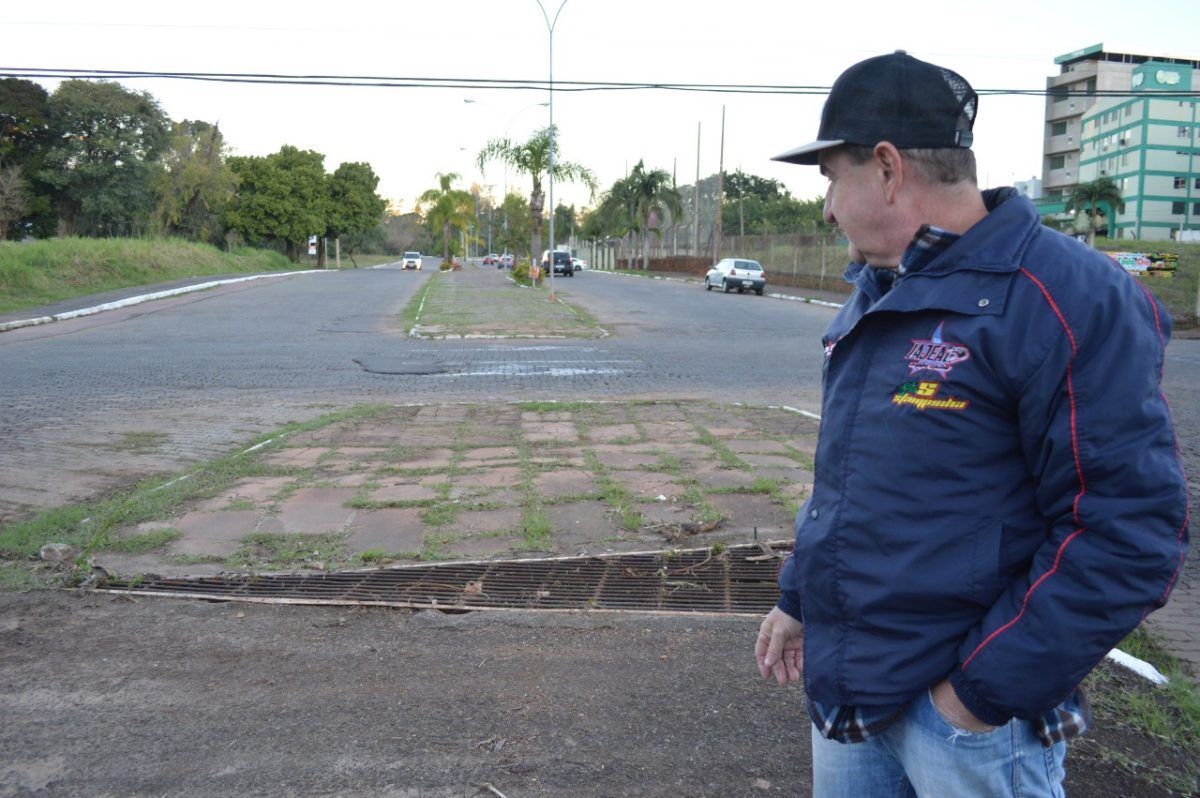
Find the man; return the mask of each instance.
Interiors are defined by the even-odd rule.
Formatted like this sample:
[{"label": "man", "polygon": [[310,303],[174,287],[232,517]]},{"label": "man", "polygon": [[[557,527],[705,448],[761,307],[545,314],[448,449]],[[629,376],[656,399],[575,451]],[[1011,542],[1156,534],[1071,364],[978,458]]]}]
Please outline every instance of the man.
[{"label": "man", "polygon": [[1186,491],[1168,408],[1158,386],[1171,320],[1155,298],[1107,257],[1043,226],[1033,205],[1009,188],[979,193],[971,144],[978,97],[961,75],[898,52],[852,65],[834,84],[822,114],[818,140],[776,157],[780,161],[818,165],[829,181],[824,214],[850,241],[852,295],[824,333],[823,419],[812,495],[798,515],[794,552],[780,573],[781,599],[761,625],[755,651],[760,674],[783,685],[803,678],[812,728],[814,791],[816,796],[1061,796],[1066,740],[1084,731],[1091,713],[1077,686],[1108,651],[1167,599],[1188,548]]}]

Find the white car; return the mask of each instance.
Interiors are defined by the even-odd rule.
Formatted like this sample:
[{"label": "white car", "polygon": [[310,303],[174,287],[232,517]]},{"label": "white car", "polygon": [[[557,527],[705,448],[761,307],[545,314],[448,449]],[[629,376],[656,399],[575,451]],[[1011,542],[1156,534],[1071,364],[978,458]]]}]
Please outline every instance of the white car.
[{"label": "white car", "polygon": [[402,259],[402,268],[406,270],[412,268],[412,269],[421,270],[422,266],[422,255],[418,252],[413,252],[405,252]]},{"label": "white car", "polygon": [[584,270],[589,268],[587,261],[583,259],[572,257],[572,264],[575,271]]},{"label": "white car", "polygon": [[720,261],[705,275],[704,286],[707,291],[719,286],[726,294],[735,288],[739,294],[748,289],[755,291],[759,296],[763,295],[766,281],[766,275],[760,264],[754,260],[735,258],[728,258]]}]

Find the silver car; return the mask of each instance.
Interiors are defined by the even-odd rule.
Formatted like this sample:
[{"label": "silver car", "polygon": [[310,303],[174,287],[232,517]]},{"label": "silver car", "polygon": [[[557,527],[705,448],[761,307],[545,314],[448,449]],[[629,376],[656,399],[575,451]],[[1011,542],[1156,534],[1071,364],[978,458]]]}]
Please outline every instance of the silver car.
[{"label": "silver car", "polygon": [[735,288],[739,294],[749,289],[761,296],[765,290],[766,275],[760,264],[756,260],[728,258],[718,262],[715,267],[707,272],[704,282],[705,290],[711,290],[715,287],[720,287],[726,294]]}]

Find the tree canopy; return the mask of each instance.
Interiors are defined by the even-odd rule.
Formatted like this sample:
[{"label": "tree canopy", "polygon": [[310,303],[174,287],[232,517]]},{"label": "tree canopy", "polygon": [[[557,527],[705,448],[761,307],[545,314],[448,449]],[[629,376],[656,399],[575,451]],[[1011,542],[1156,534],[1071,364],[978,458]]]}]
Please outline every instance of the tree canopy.
[{"label": "tree canopy", "polygon": [[301,246],[311,235],[321,235],[327,228],[329,201],[325,179],[324,156],[316,152],[285,145],[276,153],[264,157],[242,156],[229,158],[229,165],[238,180],[237,191],[226,210],[226,224],[253,242],[279,241],[284,243],[289,257],[297,261]]}]

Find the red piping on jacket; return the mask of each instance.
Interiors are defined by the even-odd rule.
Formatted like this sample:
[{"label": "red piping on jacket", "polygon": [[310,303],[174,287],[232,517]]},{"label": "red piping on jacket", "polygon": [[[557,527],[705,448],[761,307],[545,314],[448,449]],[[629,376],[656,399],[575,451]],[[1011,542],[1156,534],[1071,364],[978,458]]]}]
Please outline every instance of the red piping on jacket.
[{"label": "red piping on jacket", "polygon": [[1021,267],[1019,272],[1038,287],[1062,326],[1066,334],[1071,347],[1072,355],[1066,370],[1067,391],[1070,403],[1070,423],[1072,451],[1080,486],[1073,503],[1073,518],[1078,528],[1061,543],[1056,554],[1053,566],[1030,586],[1023,599],[1021,609],[1011,620],[995,630],[976,647],[962,664],[964,670],[978,654],[993,640],[1016,624],[1024,615],[1032,595],[1042,583],[1056,572],[1068,545],[1085,530],[1079,525],[1078,509],[1081,498],[1085,495],[1086,491],[1079,454],[1077,427],[1077,411],[1072,380],[1072,364],[1078,352],[1076,340],[1064,316],[1046,287],[1025,268]]}]

